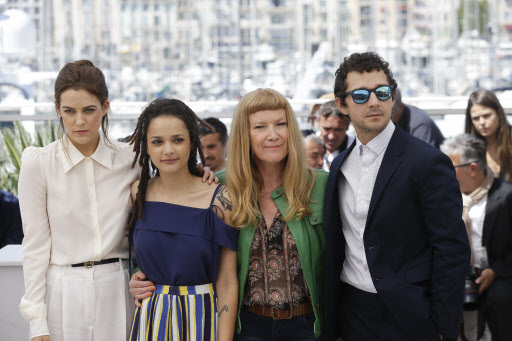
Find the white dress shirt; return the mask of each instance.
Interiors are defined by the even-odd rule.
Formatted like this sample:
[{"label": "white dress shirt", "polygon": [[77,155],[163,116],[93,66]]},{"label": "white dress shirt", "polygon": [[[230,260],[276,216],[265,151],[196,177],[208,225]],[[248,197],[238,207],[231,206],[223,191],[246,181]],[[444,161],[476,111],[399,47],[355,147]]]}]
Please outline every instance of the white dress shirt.
[{"label": "white dress shirt", "polygon": [[481,200],[474,204],[470,207],[468,212],[471,222],[471,244],[474,257],[474,265],[479,268],[483,269],[489,267],[489,264],[487,254],[486,247],[482,245],[483,227],[486,212],[486,208],[488,196],[487,193]]},{"label": "white dress shirt", "polygon": [[345,258],[341,275],[341,280],[361,290],[373,293],[377,292],[373,283],[369,270],[367,262],[363,237],[371,198],[377,175],[383,159],[385,152],[395,129],[394,124],[390,121],[384,130],[364,146],[357,137],[355,147],[341,166],[339,177],[339,198],[340,212],[345,240]]},{"label": "white dress shirt", "polygon": [[108,144],[102,137],[94,154],[87,158],[65,137],[42,148],[29,147],[24,150],[22,157],[22,165],[19,178],[19,199],[24,235],[22,246],[24,257],[23,266],[25,286],[25,293],[20,305],[20,310],[25,319],[30,322],[31,335],[48,332],[46,316],[45,293],[45,278],[49,264],[64,265],[113,258],[128,258],[128,246],[125,229],[131,204],[130,193],[130,186],[139,176],[139,167],[130,168],[134,158],[133,147],[123,143]]}]

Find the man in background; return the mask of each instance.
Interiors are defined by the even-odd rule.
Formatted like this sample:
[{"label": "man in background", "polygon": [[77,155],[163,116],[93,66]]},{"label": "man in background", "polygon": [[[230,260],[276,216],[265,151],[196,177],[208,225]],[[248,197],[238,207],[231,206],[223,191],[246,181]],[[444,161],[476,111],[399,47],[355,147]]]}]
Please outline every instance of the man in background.
[{"label": "man in background", "polygon": [[334,100],[332,100],[321,105],[317,112],[317,124],[319,131],[319,137],[323,140],[326,152],[324,157],[323,168],[324,170],[329,171],[331,164],[335,157],[350,146],[354,140],[354,136],[346,135],[350,124],[350,119],[338,109]]},{"label": "man in background", "polygon": [[209,167],[214,172],[222,170],[225,166],[225,153],[228,136],[226,127],[218,118],[210,117],[203,120],[210,125],[216,131],[213,132],[201,125],[200,139],[202,152],[203,152],[205,160],[205,166]]},{"label": "man in background", "polygon": [[324,161],[325,149],[322,139],[317,136],[317,135],[313,133],[304,138],[305,147],[306,151],[306,161],[308,166],[317,169],[322,169]]},{"label": "man in background", "polygon": [[4,191],[0,191],[0,249],[7,245],[14,244],[21,244],[23,238],[23,234],[18,199],[13,195]]},{"label": "man in background", "polygon": [[441,150],[451,159],[456,170],[456,174],[463,197],[464,208],[463,217],[470,239],[472,255],[472,265],[481,271],[479,277],[474,281],[479,285],[478,293],[481,306],[479,310],[478,339],[483,335],[486,321],[494,341],[512,340],[512,325],[510,317],[512,312],[512,184],[494,176],[493,171],[486,165],[486,146],[483,140],[467,134],[463,134],[446,140],[441,146]]},{"label": "man in background", "polygon": [[405,104],[402,102],[400,89],[395,90],[396,94],[395,103],[392,112],[392,121],[402,128],[403,130],[411,135],[420,139],[439,149],[440,145],[444,141],[444,137],[435,123],[426,112],[419,108],[414,106]]}]

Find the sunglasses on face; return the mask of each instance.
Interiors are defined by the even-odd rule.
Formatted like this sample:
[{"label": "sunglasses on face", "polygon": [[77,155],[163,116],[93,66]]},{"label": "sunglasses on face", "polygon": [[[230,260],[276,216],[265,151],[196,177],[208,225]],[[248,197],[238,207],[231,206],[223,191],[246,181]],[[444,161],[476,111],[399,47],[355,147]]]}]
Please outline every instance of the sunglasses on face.
[{"label": "sunglasses on face", "polygon": [[367,102],[372,92],[374,93],[379,100],[384,101],[389,100],[392,96],[392,91],[394,88],[394,86],[385,85],[372,89],[359,89],[344,93],[344,97],[345,96],[351,95],[354,102],[358,104],[362,104]]}]

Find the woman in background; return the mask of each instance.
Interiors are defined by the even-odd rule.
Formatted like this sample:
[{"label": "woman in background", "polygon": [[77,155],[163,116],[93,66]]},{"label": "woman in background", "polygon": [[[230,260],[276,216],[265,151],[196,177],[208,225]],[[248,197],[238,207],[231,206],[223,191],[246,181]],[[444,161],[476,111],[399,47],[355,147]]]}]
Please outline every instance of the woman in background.
[{"label": "woman in background", "polygon": [[512,146],[511,127],[507,120],[504,110],[495,94],[487,90],[479,90],[472,93],[469,98],[466,111],[465,132],[478,137],[486,141],[487,149],[486,157],[488,166],[492,169],[496,177],[502,178],[509,182],[512,181]]}]

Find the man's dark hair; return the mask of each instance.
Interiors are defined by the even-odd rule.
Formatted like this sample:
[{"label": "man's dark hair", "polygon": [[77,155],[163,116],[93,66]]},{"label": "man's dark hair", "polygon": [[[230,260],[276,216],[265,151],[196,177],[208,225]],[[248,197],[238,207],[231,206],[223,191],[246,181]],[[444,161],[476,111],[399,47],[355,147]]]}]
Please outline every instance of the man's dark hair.
[{"label": "man's dark hair", "polygon": [[[389,85],[395,89],[397,84],[389,67],[389,63],[384,60],[377,54],[373,52],[365,52],[363,53],[354,53],[344,59],[335,73],[334,93],[336,97],[341,99],[343,105],[347,105],[346,104],[344,95],[347,89],[347,85],[346,81],[348,73],[354,71],[359,73],[375,71],[384,71]],[[393,89],[393,99],[395,95],[395,91]]]},{"label": "man's dark hair", "polygon": [[220,137],[219,138],[222,145],[225,145],[228,137],[227,130],[226,126],[218,119],[213,117],[209,117],[203,120],[210,125],[215,131],[212,131],[206,128],[207,127],[200,126],[200,137],[202,137],[209,134],[215,133],[219,133]]}]

